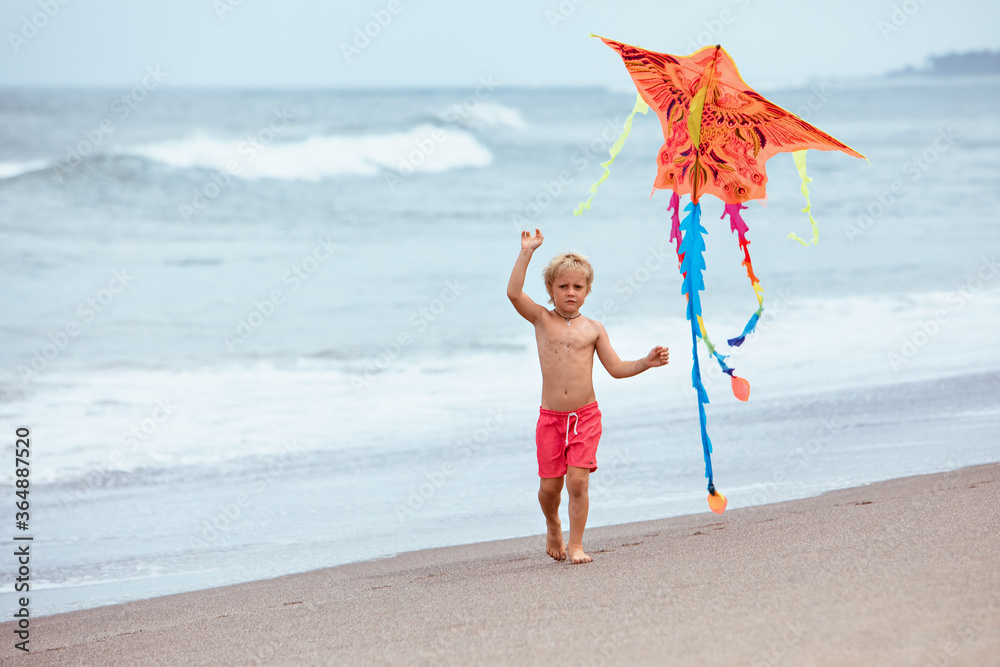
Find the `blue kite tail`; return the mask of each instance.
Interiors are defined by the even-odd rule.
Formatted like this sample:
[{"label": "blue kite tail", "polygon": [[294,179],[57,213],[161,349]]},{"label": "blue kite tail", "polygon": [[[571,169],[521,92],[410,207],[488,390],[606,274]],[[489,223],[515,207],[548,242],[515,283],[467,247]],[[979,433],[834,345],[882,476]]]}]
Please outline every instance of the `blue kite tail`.
[{"label": "blue kite tail", "polygon": [[705,249],[704,235],[708,232],[700,224],[701,211],[699,203],[689,203],[685,209],[687,214],[680,224],[680,228],[683,234],[679,249],[683,259],[680,269],[683,277],[682,291],[688,298],[687,315],[691,328],[693,362],[692,367],[692,385],[698,396],[699,415],[705,467],[705,475],[708,480],[708,489],[714,494],[713,472],[711,460],[712,446],[707,431],[707,419],[705,406],[709,401],[701,376],[698,353],[698,338],[702,335],[700,293],[704,288],[703,274],[705,267],[704,253]]}]

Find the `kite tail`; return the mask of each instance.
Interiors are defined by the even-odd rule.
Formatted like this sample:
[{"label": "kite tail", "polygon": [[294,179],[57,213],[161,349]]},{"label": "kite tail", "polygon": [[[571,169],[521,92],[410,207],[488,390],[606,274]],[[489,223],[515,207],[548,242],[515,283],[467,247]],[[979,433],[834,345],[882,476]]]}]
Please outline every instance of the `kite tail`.
[{"label": "kite tail", "polygon": [[704,406],[709,403],[707,392],[701,378],[697,345],[698,338],[704,331],[701,315],[700,292],[704,290],[703,272],[705,268],[704,252],[705,246],[703,235],[708,232],[700,225],[700,204],[690,203],[685,209],[688,213],[680,225],[683,237],[678,246],[679,251],[683,252],[683,260],[680,267],[683,276],[682,291],[687,297],[687,318],[690,322],[691,329],[693,362],[692,369],[692,385],[698,394],[699,414],[705,469],[709,492],[714,495],[714,485],[711,458],[712,446],[707,430],[707,418]]},{"label": "kite tail", "polygon": [[818,224],[811,214],[811,205],[808,184],[813,180],[807,176],[806,169],[806,150],[800,151],[794,151],[792,154],[801,182],[800,189],[806,200],[806,206],[801,211],[807,214],[811,224],[813,237],[811,242],[807,242],[793,232],[788,234],[787,238],[796,240],[804,246],[813,245],[818,244],[819,233]]},{"label": "kite tail", "polygon": [[683,262],[683,255],[680,248],[681,244],[680,220],[679,216],[680,208],[680,197],[676,192],[672,192],[668,210],[672,212],[671,220],[672,222],[670,237],[670,241],[675,241],[679,264]]},{"label": "kite tail", "polygon": [[[685,210],[690,212],[682,224],[679,220],[679,196],[675,193],[671,198],[669,210],[673,210],[673,219],[677,226],[671,231],[671,240],[676,240],[679,265],[685,287],[682,291],[690,302],[690,293],[686,288],[688,280],[689,266],[688,256],[690,252],[697,252],[697,258],[691,258],[694,266],[699,267],[696,283],[700,285],[699,289],[704,290],[703,278],[701,274],[705,267],[703,254],[705,247],[703,235],[708,233],[700,224],[700,204],[690,202]],[[693,319],[689,314],[695,336],[704,340],[707,351],[717,362],[723,372],[730,376],[732,390],[736,398],[742,401],[747,401],[749,397],[749,384],[746,380],[735,375],[734,368],[729,367],[725,360],[729,357],[720,353],[710,339],[702,316],[699,296]],[[696,215],[697,241],[688,232],[692,227],[692,215]],[[683,239],[681,234],[684,230]]]},{"label": "kite tail", "polygon": [[609,151],[611,157],[605,162],[601,163],[604,171],[600,178],[590,188],[591,196],[584,202],[580,202],[574,211],[574,215],[578,216],[582,214],[584,210],[589,209],[596,193],[598,186],[606,180],[610,175],[610,167],[621,150],[631,130],[634,117],[637,113],[646,114],[649,108],[643,100],[640,94],[637,93],[637,98],[632,111],[625,121],[622,132]]},{"label": "kite tail", "polygon": [[727,341],[730,347],[739,347],[744,341],[746,337],[754,331],[763,310],[763,290],[753,270],[748,248],[750,242],[746,237],[748,228],[739,211],[746,209],[745,205],[737,203],[735,204],[726,204],[724,212],[720,219],[724,219],[726,215],[730,215],[731,230],[738,234],[740,247],[743,251],[744,257],[742,264],[745,268],[756,296],[759,306],[750,318],[740,335]]},{"label": "kite tail", "polygon": [[[672,211],[672,225],[670,239],[676,243],[679,266],[683,277],[687,280],[688,269],[685,263],[685,257],[692,248],[690,244],[695,243],[693,250],[699,254],[697,260],[700,264],[698,280],[702,280],[700,273],[705,267],[704,259],[702,254],[705,248],[704,240],[700,235],[707,232],[700,224],[700,204],[690,204],[684,209],[690,212],[684,222],[684,230],[689,230],[692,224],[697,224],[699,236],[697,243],[686,231],[682,239],[681,231],[682,227],[679,217],[680,199],[678,193],[673,193],[667,210]],[[724,372],[732,376],[732,370],[725,362],[727,356],[719,353],[710,339],[702,318],[699,299],[699,305],[695,312],[695,320],[697,324],[697,330],[696,335],[704,341],[709,352],[717,361]],[[690,293],[685,289],[684,294],[690,299]],[[695,215],[695,223],[691,222],[691,215]],[[700,289],[705,289],[702,281]]]},{"label": "kite tail", "polygon": [[[735,375],[735,369],[728,366],[725,361],[729,356],[720,354],[714,345],[708,337],[707,332],[702,316],[697,313],[698,334],[703,340],[709,353],[715,358],[723,372],[730,376],[731,380],[731,388],[734,395],[737,399],[744,402],[749,399],[750,387],[749,382],[745,379]],[[698,311],[700,311],[700,301],[699,299]]]}]

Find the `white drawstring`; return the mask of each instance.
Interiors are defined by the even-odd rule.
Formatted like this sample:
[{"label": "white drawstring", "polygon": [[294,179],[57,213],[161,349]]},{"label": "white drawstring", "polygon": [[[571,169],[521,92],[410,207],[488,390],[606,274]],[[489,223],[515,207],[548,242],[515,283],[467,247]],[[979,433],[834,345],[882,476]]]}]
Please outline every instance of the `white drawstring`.
[{"label": "white drawstring", "polygon": [[576,420],[573,427],[574,429],[574,435],[577,435],[577,427],[579,419],[577,413],[573,412],[567,415],[566,434],[566,440],[565,447],[568,448],[569,426],[570,418],[575,416]]}]

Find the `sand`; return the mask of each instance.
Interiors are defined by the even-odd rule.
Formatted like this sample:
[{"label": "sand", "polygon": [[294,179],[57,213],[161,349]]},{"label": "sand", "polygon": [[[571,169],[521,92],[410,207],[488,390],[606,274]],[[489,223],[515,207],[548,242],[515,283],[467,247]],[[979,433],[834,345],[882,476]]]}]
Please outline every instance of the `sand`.
[{"label": "sand", "polygon": [[898,479],[784,503],[587,530],[586,545],[595,562],[584,565],[557,564],[545,555],[542,536],[423,551],[268,580],[32,619],[31,655],[13,650],[12,622],[1,625],[3,664],[59,665],[238,664],[373,665],[391,664],[492,665],[576,664],[593,665],[1000,665],[1000,463],[937,474]]}]

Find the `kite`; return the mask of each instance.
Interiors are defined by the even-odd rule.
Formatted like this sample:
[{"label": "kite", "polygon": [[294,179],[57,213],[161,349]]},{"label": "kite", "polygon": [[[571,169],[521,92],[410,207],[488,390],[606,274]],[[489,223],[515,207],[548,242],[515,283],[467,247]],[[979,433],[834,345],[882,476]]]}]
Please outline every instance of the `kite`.
[{"label": "kite", "polygon": [[[573,212],[578,216],[590,206],[597,188],[610,174],[609,167],[622,148],[636,114],[654,110],[660,121],[665,142],[658,152],[654,189],[672,190],[669,208],[672,223],[670,241],[675,243],[682,283],[681,290],[687,300],[686,319],[690,322],[692,341],[692,384],[697,394],[709,508],[722,515],[727,499],[715,489],[711,459],[712,445],[707,431],[705,406],[709,401],[699,367],[698,338],[731,380],[732,392],[741,402],[749,400],[750,384],[733,370],[709,338],[702,316],[700,292],[704,291],[705,245],[700,203],[701,195],[710,194],[722,200],[725,206],[721,219],[729,217],[731,231],[737,234],[746,272],[758,304],[741,333],[727,340],[730,347],[738,347],[754,331],[763,311],[763,289],[754,271],[749,252],[748,227],[741,214],[747,201],[766,197],[765,161],[777,152],[792,152],[807,205],[801,210],[809,216],[813,239],[807,242],[792,232],[788,237],[808,246],[818,243],[818,223],[812,218],[805,161],[806,149],[837,150],[866,160],[860,153],[759,95],[743,81],[731,56],[720,46],[707,46],[685,57],[653,52],[601,37],[602,41],[619,53],[638,91],[636,103],[611,151],[602,176],[590,189],[592,195]],[[680,196],[690,195],[684,219],[680,220]]]}]

